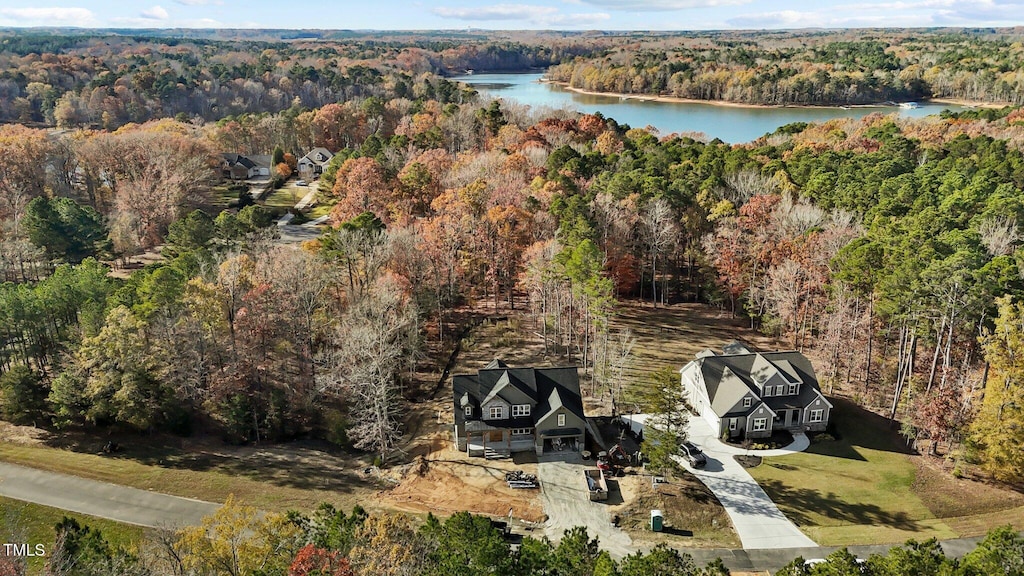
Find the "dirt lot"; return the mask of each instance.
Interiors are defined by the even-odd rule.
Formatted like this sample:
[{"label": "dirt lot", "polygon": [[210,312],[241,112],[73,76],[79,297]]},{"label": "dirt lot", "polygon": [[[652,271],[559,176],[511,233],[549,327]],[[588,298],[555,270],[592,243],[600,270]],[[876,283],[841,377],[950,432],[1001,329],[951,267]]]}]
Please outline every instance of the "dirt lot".
[{"label": "dirt lot", "polygon": [[670,368],[677,370],[693,359],[698,352],[708,348],[720,352],[724,344],[737,340],[756,350],[788,349],[786,345],[779,343],[776,339],[751,330],[748,321],[732,318],[728,312],[701,304],[684,303],[652,308],[650,304],[628,301],[621,304],[617,310],[617,316],[611,325],[613,330],[629,329],[637,340],[633,351],[634,361],[626,374],[629,381],[626,387],[627,397],[632,388],[644,385],[646,378],[659,369]]},{"label": "dirt lot", "polygon": [[505,482],[505,472],[520,469],[532,474],[537,472],[536,457],[517,455],[515,460],[488,460],[481,458],[471,458],[453,448],[449,439],[438,436],[435,440],[435,449],[421,458],[394,471],[399,484],[393,489],[380,492],[377,497],[382,506],[416,512],[431,512],[442,515],[463,511],[498,517],[507,516],[511,508],[514,517],[531,522],[542,522],[544,518],[538,490],[510,489]]},{"label": "dirt lot", "polygon": [[[663,542],[674,546],[728,548],[739,548],[740,543],[723,508],[715,497],[699,480],[684,472],[679,477],[669,476],[666,483],[660,483],[655,489],[650,475],[630,474],[617,479],[624,503],[612,508],[612,513],[619,515],[622,528],[628,532],[636,544],[655,544]],[[665,525],[662,533],[656,533],[649,530],[650,510],[659,510],[663,512]]]}]

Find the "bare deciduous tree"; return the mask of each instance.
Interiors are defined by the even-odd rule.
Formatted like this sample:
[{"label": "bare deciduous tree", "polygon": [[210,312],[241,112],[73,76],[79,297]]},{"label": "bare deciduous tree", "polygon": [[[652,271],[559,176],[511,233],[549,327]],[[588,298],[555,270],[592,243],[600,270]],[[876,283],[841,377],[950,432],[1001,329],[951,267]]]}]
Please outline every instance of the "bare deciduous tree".
[{"label": "bare deciduous tree", "polygon": [[399,415],[403,402],[400,384],[400,372],[418,352],[419,339],[416,307],[392,279],[384,277],[346,312],[332,336],[332,341],[327,350],[317,358],[321,366],[315,379],[321,392],[346,398],[349,402],[353,425],[349,432],[355,447],[375,451],[384,459],[402,437]]},{"label": "bare deciduous tree", "polygon": [[641,227],[644,240],[651,261],[651,277],[652,297],[653,305],[657,307],[658,294],[657,289],[657,263],[660,256],[674,246],[677,241],[679,227],[675,220],[669,202],[663,198],[659,197],[648,202],[641,212]]},{"label": "bare deciduous tree", "polygon": [[979,227],[979,232],[983,244],[989,253],[993,257],[1012,253],[1016,244],[1020,241],[1021,237],[1015,217],[997,217],[984,220]]}]

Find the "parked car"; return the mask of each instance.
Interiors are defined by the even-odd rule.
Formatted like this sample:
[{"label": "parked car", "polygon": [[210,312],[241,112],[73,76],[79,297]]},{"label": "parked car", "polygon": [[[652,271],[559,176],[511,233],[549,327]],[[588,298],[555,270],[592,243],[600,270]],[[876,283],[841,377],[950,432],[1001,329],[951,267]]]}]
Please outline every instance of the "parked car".
[{"label": "parked car", "polygon": [[682,449],[685,457],[689,464],[695,468],[703,468],[707,462],[706,457],[699,447],[688,441],[682,443]]},{"label": "parked car", "polygon": [[304,180],[297,180],[296,183],[297,186],[308,186],[308,183]]}]

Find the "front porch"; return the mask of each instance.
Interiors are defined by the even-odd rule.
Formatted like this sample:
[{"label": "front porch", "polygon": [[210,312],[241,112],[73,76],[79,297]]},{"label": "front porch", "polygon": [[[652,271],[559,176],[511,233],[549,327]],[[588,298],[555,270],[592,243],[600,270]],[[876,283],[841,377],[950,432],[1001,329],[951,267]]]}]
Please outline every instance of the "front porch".
[{"label": "front porch", "polygon": [[493,428],[477,432],[468,431],[466,437],[466,454],[471,457],[500,458],[506,458],[515,452],[536,451],[536,438],[532,432],[528,434],[515,433],[511,430]]}]

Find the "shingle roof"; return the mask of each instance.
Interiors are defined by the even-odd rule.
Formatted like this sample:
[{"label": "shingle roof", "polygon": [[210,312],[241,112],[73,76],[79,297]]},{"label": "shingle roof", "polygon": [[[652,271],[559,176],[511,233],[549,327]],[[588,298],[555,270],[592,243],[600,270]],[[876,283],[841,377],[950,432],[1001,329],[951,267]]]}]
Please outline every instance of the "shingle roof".
[{"label": "shingle roof", "polygon": [[[819,387],[810,361],[801,353],[794,351],[770,352],[705,356],[698,357],[694,362],[701,373],[711,406],[715,413],[721,417],[748,413],[758,405],[757,401],[751,402],[751,407],[740,412],[733,410],[742,397],[749,393],[762,400],[773,410],[781,408],[801,408],[818,396]],[[800,392],[795,396],[762,396],[759,384],[775,379],[781,383],[781,379],[800,383]]]},{"label": "shingle roof", "polygon": [[469,419],[470,424],[480,417],[480,407],[495,397],[500,397],[510,404],[529,403],[535,406],[530,416],[498,421],[487,421],[487,426],[505,428],[519,428],[532,426],[561,407],[584,419],[577,367],[529,368],[511,368],[499,360],[494,360],[476,374],[458,374],[453,376],[452,381],[456,423],[460,425],[467,424],[464,408],[468,404],[474,408],[474,418]]}]

